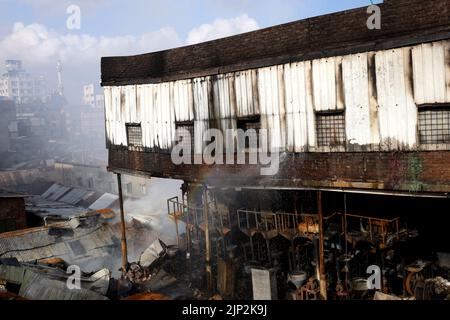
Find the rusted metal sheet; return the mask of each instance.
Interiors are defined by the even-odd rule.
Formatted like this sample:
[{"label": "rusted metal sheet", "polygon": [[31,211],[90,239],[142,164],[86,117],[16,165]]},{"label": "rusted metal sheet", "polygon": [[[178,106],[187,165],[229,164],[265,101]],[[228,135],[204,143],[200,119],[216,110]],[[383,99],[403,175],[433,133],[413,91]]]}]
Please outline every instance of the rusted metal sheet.
[{"label": "rusted metal sheet", "polygon": [[429,43],[416,46],[412,48],[413,73],[414,79],[414,97],[417,104],[422,104],[443,103],[450,102],[450,97],[448,88],[450,84],[446,78],[446,57],[449,53],[448,41]]}]

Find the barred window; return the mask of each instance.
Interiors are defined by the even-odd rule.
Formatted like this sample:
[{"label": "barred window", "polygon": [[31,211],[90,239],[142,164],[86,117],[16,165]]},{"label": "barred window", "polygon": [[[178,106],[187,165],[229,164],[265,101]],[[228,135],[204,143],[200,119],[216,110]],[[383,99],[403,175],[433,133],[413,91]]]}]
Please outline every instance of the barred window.
[{"label": "barred window", "polygon": [[450,144],[450,106],[448,107],[435,107],[419,109],[418,116],[419,140],[421,144]]},{"label": "barred window", "polygon": [[[261,128],[261,123],[259,115],[258,117],[245,118],[239,119],[237,121],[237,129],[241,129],[242,130],[246,133],[248,134],[248,138],[245,139],[245,149],[249,149],[249,142],[252,140],[256,141],[258,147],[259,145],[259,132]],[[248,132],[248,130],[254,129],[254,132]]]},{"label": "barred window", "polygon": [[140,124],[131,124],[127,123],[126,126],[127,142],[128,146],[135,147],[141,147],[143,146],[142,137],[142,129]]},{"label": "barred window", "polygon": [[341,146],[345,146],[346,137],[345,132],[345,117],[343,111],[342,113],[324,114],[316,114],[316,124],[317,142],[319,147],[323,147],[327,146],[332,147]]},{"label": "barred window", "polygon": [[191,153],[195,152],[194,151],[194,141],[195,143],[194,134],[194,123],[191,121],[187,122],[180,122],[176,123],[176,127],[177,133],[179,136],[177,138],[177,142],[180,147],[183,147],[183,149],[187,149],[191,148]]}]

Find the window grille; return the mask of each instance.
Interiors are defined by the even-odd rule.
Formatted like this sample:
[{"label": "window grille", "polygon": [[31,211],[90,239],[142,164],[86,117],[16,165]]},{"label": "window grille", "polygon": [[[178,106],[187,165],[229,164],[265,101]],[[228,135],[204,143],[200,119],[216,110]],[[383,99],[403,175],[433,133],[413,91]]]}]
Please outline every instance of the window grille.
[{"label": "window grille", "polygon": [[419,111],[418,116],[419,140],[421,144],[450,144],[450,107],[446,107],[444,108],[433,108],[435,109],[427,108]]},{"label": "window grille", "polygon": [[126,124],[127,142],[128,146],[133,147],[141,147],[143,146],[142,139],[142,129],[140,124]]},{"label": "window grille", "polygon": [[345,130],[345,117],[343,112],[338,114],[316,114],[316,122],[317,142],[319,147],[327,147],[345,146],[346,139]]},{"label": "window grille", "polygon": [[194,126],[193,122],[189,122],[185,123],[176,123],[176,128],[178,137],[177,138],[177,142],[179,146],[183,148],[183,150],[185,150],[191,148],[191,155],[194,151],[194,145],[195,141],[194,136]]}]

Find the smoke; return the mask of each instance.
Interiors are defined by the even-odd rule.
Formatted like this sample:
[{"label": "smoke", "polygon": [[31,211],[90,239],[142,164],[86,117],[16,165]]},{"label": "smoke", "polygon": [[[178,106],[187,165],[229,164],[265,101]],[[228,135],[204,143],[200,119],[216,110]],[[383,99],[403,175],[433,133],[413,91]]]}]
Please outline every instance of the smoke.
[{"label": "smoke", "polygon": [[[129,198],[124,201],[124,208],[127,221],[134,219],[151,227],[155,236],[159,238],[168,245],[172,245],[176,244],[176,232],[174,220],[169,217],[167,209],[167,199],[178,196],[178,197],[181,202],[181,187],[182,181],[178,180],[161,179],[157,178],[152,178],[149,183],[147,195],[138,199],[133,199]],[[184,231],[184,226],[182,222],[179,222],[179,232],[181,235]]]}]

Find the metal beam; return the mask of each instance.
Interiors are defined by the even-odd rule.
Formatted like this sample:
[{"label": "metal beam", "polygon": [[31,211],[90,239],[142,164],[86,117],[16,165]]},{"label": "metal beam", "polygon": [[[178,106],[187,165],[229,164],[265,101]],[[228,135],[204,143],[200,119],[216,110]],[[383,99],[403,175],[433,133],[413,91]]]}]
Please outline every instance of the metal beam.
[{"label": "metal beam", "polygon": [[322,299],[327,300],[327,283],[324,256],[324,237],[323,222],[322,199],[322,191],[317,191],[317,208],[319,224],[319,262],[320,284],[320,292]]},{"label": "metal beam", "polygon": [[207,194],[207,188],[208,187],[204,186],[203,191],[203,207],[205,231],[205,245],[206,251],[205,256],[206,268],[206,272],[207,290],[209,294],[212,294],[212,280],[211,257],[210,239],[209,228],[209,212]]},{"label": "metal beam", "polygon": [[122,274],[126,273],[127,265],[128,265],[127,250],[126,230],[124,214],[123,198],[122,189],[121,175],[119,172],[117,175],[118,187],[119,197],[120,209],[121,231],[121,243],[122,265]]}]

